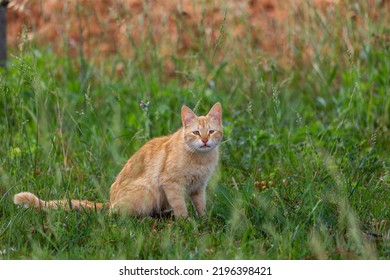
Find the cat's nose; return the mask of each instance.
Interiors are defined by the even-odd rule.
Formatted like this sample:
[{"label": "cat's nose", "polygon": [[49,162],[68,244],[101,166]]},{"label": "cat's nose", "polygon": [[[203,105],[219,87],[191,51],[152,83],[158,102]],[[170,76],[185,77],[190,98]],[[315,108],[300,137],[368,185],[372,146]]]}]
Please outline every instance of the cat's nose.
[{"label": "cat's nose", "polygon": [[202,141],[205,145],[208,141],[208,139],[202,138]]}]

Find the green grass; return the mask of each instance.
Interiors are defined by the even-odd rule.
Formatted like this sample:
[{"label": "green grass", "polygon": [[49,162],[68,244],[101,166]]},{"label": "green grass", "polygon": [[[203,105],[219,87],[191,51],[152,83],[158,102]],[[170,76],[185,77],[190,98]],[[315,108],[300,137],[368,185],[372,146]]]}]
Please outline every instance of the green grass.
[{"label": "green grass", "polygon": [[[267,59],[267,67],[255,61],[265,55],[254,48],[230,48],[223,38],[215,48],[195,51],[169,58],[175,66],[177,75],[168,78],[164,70],[164,61],[154,49],[140,47],[137,56],[131,59],[119,56],[101,61],[91,59],[62,57],[45,48],[26,44],[9,60],[7,73],[1,73],[0,81],[0,259],[324,259],[389,259],[390,147],[390,56],[386,38],[373,41],[368,34],[372,31],[383,32],[383,23],[370,26],[366,40],[354,41],[358,46],[353,56],[328,29],[329,40],[319,42],[319,48],[329,45],[330,53],[318,53],[307,63],[299,63],[302,53],[297,49],[297,68],[285,69],[271,59]],[[191,218],[184,220],[110,216],[106,213],[53,211],[37,213],[33,210],[14,207],[12,200],[14,194],[21,191],[34,192],[43,199],[78,198],[108,202],[110,185],[128,158],[148,139],[173,132],[181,126],[180,111],[182,103],[194,108],[200,114],[205,113],[217,100],[223,105],[225,137],[221,149],[220,165],[208,188],[208,210],[206,218],[197,218],[191,208]],[[114,68],[117,62],[124,63],[124,73],[117,73]],[[215,59],[214,52],[230,54],[224,59]],[[266,181],[269,188],[262,190],[257,189],[261,181]]]}]

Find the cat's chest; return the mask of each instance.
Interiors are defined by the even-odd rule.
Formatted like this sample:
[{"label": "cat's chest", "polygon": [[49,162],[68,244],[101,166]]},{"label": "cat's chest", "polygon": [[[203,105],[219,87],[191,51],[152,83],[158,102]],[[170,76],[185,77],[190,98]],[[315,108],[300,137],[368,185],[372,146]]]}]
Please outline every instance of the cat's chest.
[{"label": "cat's chest", "polygon": [[190,170],[184,175],[185,179],[185,185],[187,189],[190,193],[195,191],[200,187],[204,186],[207,182],[215,167],[215,165],[209,165],[205,166],[199,166]]}]

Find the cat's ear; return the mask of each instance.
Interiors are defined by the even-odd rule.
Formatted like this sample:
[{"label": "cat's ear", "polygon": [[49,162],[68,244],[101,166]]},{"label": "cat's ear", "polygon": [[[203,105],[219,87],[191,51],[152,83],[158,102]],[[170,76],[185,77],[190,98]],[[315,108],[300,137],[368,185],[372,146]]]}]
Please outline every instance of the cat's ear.
[{"label": "cat's ear", "polygon": [[219,102],[215,104],[214,105],[210,110],[207,116],[208,116],[212,119],[217,120],[220,124],[222,121],[222,108],[220,103]]},{"label": "cat's ear", "polygon": [[188,107],[184,105],[182,107],[181,113],[183,126],[186,127],[197,118],[196,114]]}]

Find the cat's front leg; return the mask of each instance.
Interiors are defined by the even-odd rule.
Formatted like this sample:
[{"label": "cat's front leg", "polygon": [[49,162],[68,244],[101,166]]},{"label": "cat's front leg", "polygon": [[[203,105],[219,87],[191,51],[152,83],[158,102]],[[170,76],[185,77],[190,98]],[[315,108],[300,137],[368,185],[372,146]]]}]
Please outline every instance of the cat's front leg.
[{"label": "cat's front leg", "polygon": [[180,218],[187,218],[188,216],[188,212],[185,201],[185,192],[183,188],[180,184],[174,183],[170,183],[172,184],[167,184],[163,186],[163,189],[165,193],[168,202],[171,207],[172,207],[175,217]]},{"label": "cat's front leg", "polygon": [[194,192],[190,194],[190,198],[194,206],[196,211],[199,216],[204,216],[206,212],[206,194],[205,187],[207,186],[203,186]]}]

